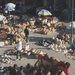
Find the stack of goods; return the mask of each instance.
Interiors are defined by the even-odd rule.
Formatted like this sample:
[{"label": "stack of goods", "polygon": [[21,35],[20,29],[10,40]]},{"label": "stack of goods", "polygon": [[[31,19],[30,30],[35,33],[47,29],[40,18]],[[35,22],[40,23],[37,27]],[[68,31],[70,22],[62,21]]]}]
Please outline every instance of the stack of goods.
[{"label": "stack of goods", "polygon": [[22,28],[23,29],[27,26],[29,26],[29,22],[26,22],[22,24],[18,24],[14,27],[17,28]]},{"label": "stack of goods", "polygon": [[[6,51],[5,54],[10,55],[16,55],[17,49],[16,51],[16,47],[15,49],[9,50]],[[31,51],[32,53],[31,49],[29,50],[25,50],[25,48],[23,48],[21,52],[22,52],[23,55],[29,55],[27,56],[31,55]]]},{"label": "stack of goods", "polygon": [[51,38],[49,39],[44,39],[40,40],[37,42],[36,43],[37,45],[46,47],[47,48],[57,52],[63,52],[65,54],[71,49],[68,49],[69,45],[70,44],[65,43],[65,41],[60,40],[62,39],[55,38]]},{"label": "stack of goods", "polygon": [[[0,34],[1,35],[0,38],[1,39],[5,40],[4,39],[6,40],[2,42],[6,43],[5,44],[5,45],[9,45],[12,39],[12,44],[14,44],[18,41],[18,37],[20,37],[23,42],[25,41],[25,36],[24,32],[20,31],[22,32],[16,32],[13,34],[14,33],[7,34]],[[12,32],[13,32],[13,31],[12,30]]]},{"label": "stack of goods", "polygon": [[57,23],[59,21],[58,18],[54,17],[50,18],[50,20],[52,25]]},{"label": "stack of goods", "polygon": [[51,49],[57,52],[63,52],[64,54],[68,52],[69,48],[68,50],[69,44],[67,44],[60,39],[56,38],[52,40],[54,41],[53,42],[50,46]]},{"label": "stack of goods", "polygon": [[44,28],[36,28],[35,31],[37,33],[42,33],[43,29]]},{"label": "stack of goods", "polygon": [[53,27],[57,29],[62,29],[66,28],[67,23],[63,22],[58,22],[54,24]]},{"label": "stack of goods", "polygon": [[35,20],[30,20],[29,22],[30,26],[34,26],[35,24]]},{"label": "stack of goods", "polygon": [[71,48],[68,52],[68,53],[65,54],[65,55],[67,58],[75,60],[75,54]]},{"label": "stack of goods", "polygon": [[14,30],[13,26],[9,26],[8,29],[9,32],[15,31]]},{"label": "stack of goods", "polygon": [[[33,55],[37,58],[40,56],[42,57],[46,55],[48,53],[44,53],[46,52],[40,50],[34,49],[25,50],[24,46],[22,50],[23,51],[21,51],[23,55],[28,55],[28,56],[32,54]],[[15,49],[11,49],[13,50],[9,50],[4,53],[7,55],[16,55],[17,50]]]},{"label": "stack of goods", "polygon": [[14,36],[15,42],[15,44],[18,40],[18,38],[19,36],[24,43],[25,40],[25,36],[24,32],[20,31],[22,32],[16,32],[14,33],[15,37]]},{"label": "stack of goods", "polygon": [[22,24],[18,24],[14,27],[19,28],[23,28],[23,30],[26,26],[33,27],[35,26],[35,21],[27,21]]},{"label": "stack of goods", "polygon": [[31,52],[37,59],[39,58],[40,59],[46,55],[47,53],[43,51],[35,49],[32,49]]},{"label": "stack of goods", "polygon": [[53,27],[51,27],[49,28],[47,30],[47,28],[43,30],[44,34],[49,34],[55,32],[57,30]]},{"label": "stack of goods", "polygon": [[4,56],[3,54],[0,58],[1,58],[1,62],[3,63],[12,64],[12,57],[6,54]]},{"label": "stack of goods", "polygon": [[63,32],[60,32],[58,36],[57,34],[57,38],[58,38],[65,41],[66,43],[70,43],[70,36],[67,34]]},{"label": "stack of goods", "polygon": [[22,51],[22,54],[30,56],[28,55],[31,55],[31,49],[29,48],[29,44],[27,44],[23,47]]},{"label": "stack of goods", "polygon": [[8,50],[3,54],[10,55],[16,55],[17,50],[13,49],[12,50]]},{"label": "stack of goods", "polygon": [[37,26],[29,26],[29,31],[32,32],[36,32],[36,30],[39,29],[35,27]]},{"label": "stack of goods", "polygon": [[22,32],[19,32],[19,35],[22,41],[24,42],[25,40],[25,36],[24,32],[20,31]]},{"label": "stack of goods", "polygon": [[55,32],[57,30],[53,27],[51,27],[49,28],[44,27],[42,28],[35,29],[37,30],[34,32],[38,32],[44,34],[49,34]]}]

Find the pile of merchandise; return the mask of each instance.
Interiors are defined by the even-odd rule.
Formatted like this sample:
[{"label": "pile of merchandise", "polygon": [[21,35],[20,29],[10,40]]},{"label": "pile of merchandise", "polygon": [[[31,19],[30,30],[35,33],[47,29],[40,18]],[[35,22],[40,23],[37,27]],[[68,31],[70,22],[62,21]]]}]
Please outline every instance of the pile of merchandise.
[{"label": "pile of merchandise", "polygon": [[75,60],[75,52],[74,54],[73,50],[69,50],[68,53],[65,54],[65,55],[67,58]]},{"label": "pile of merchandise", "polygon": [[0,58],[0,62],[8,64],[12,64],[12,57],[10,55],[4,54],[5,55],[1,55]]}]

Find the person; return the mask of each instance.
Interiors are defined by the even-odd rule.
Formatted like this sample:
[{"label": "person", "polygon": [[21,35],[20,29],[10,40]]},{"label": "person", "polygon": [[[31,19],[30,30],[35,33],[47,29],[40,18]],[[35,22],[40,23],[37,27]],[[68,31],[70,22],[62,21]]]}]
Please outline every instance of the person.
[{"label": "person", "polygon": [[16,64],[15,63],[9,72],[9,75],[19,75],[17,74],[18,70],[18,65]]},{"label": "person", "polygon": [[65,41],[69,43],[69,37],[70,39],[69,35],[65,34],[64,37],[65,35]]},{"label": "person", "polygon": [[32,70],[32,65],[30,63],[26,63],[28,64],[25,66],[25,73],[28,75],[29,75],[31,68]]},{"label": "person", "polygon": [[20,54],[20,60],[22,60],[22,42],[20,38],[19,37],[18,42],[16,48],[17,49],[17,53],[16,60],[18,60],[18,54]]},{"label": "person", "polygon": [[29,41],[29,31],[27,26],[24,31],[26,38],[26,43],[30,42]]},{"label": "person", "polygon": [[18,71],[18,75],[25,75],[24,71],[24,67],[22,66],[20,66],[20,70]]},{"label": "person", "polygon": [[64,65],[64,70],[63,70],[66,75],[70,75],[70,63],[68,62],[67,61]]},{"label": "person", "polygon": [[49,29],[51,25],[49,19],[47,22],[47,26]]}]

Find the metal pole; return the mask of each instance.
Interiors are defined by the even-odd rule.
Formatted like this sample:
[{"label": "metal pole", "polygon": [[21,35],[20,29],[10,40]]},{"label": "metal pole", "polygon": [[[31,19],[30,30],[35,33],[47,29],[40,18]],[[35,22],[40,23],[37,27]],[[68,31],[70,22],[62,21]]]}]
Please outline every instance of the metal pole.
[{"label": "metal pole", "polygon": [[71,28],[71,44],[72,46],[73,38],[73,21],[74,9],[74,0],[72,0],[72,17]]}]

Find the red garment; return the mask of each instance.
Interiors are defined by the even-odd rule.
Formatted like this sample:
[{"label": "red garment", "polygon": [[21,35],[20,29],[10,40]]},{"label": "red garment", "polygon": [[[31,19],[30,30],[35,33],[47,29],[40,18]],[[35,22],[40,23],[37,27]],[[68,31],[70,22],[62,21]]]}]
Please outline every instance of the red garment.
[{"label": "red garment", "polygon": [[8,28],[5,28],[5,31],[8,32],[9,31]]},{"label": "red garment", "polygon": [[52,21],[53,19],[54,18],[49,18],[48,20]]},{"label": "red garment", "polygon": [[64,73],[66,74],[70,74],[70,68],[64,68]]}]

